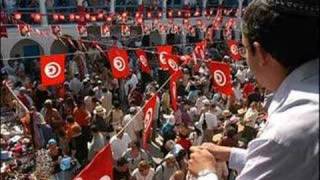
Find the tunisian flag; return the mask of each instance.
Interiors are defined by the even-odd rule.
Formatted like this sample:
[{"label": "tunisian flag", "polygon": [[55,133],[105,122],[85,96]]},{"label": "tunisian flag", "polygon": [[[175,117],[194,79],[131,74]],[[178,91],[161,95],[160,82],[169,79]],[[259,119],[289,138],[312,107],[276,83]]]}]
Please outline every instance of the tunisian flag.
[{"label": "tunisian flag", "polygon": [[143,72],[148,73],[150,74],[151,68],[150,68],[146,57],[147,57],[145,52],[143,50],[139,49],[137,51],[136,49],[136,54],[138,58],[141,68],[142,73]]},{"label": "tunisian flag", "polygon": [[112,68],[112,72],[114,77],[119,79],[121,78],[125,78],[129,75],[130,71],[128,61],[128,55],[126,50],[115,47],[112,47],[107,53]]},{"label": "tunisian flag", "polygon": [[150,138],[152,125],[154,114],[156,106],[156,94],[154,94],[146,103],[143,110],[144,112],[144,124],[143,141],[143,148],[146,149],[147,149],[148,145],[147,143],[149,138]]},{"label": "tunisian flag", "polygon": [[179,70],[173,74],[171,79],[170,80],[170,93],[171,99],[170,97],[171,103],[171,105],[174,111],[176,111],[178,109],[177,104],[177,83],[178,79],[182,77],[182,73],[181,70]]},{"label": "tunisian flag", "polygon": [[179,69],[179,60],[180,58],[174,55],[168,54],[169,55],[164,55],[164,56],[167,61],[168,66],[170,74],[172,74],[178,71]]},{"label": "tunisian flag", "polygon": [[196,43],[196,45],[194,49],[194,53],[196,58],[204,59],[205,57],[205,51],[206,43],[205,41],[201,41],[201,42]]},{"label": "tunisian flag", "polygon": [[160,68],[163,70],[168,70],[169,66],[168,68],[167,58],[166,60],[165,55],[169,55],[172,54],[172,46],[168,45],[162,45],[164,46],[159,46],[155,47],[157,48],[157,51],[159,55]]},{"label": "tunisian flag", "polygon": [[47,86],[53,85],[57,85],[63,83],[65,79],[65,55],[62,54],[58,55],[40,56],[41,75],[41,79],[42,85]]},{"label": "tunisian flag", "polygon": [[208,66],[212,74],[213,80],[213,87],[215,91],[228,95],[232,95],[233,94],[231,78],[231,72],[230,67],[229,65],[224,63],[216,62],[210,61],[212,62],[208,62]]},{"label": "tunisian flag", "polygon": [[112,180],[113,178],[113,160],[111,148],[111,145],[106,145],[101,151],[97,153],[93,160],[73,179],[75,180]]},{"label": "tunisian flag", "polygon": [[238,45],[237,41],[233,40],[228,40],[227,42],[228,48],[229,46],[230,55],[232,58],[233,59],[236,61],[237,61],[241,60],[241,56],[238,49]]}]

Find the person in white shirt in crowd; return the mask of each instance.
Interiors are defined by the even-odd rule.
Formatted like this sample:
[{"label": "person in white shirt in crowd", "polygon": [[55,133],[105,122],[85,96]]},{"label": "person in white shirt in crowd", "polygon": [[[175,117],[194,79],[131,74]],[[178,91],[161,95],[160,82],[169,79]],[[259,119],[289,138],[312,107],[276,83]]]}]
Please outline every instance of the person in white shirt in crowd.
[{"label": "person in white shirt in crowd", "polygon": [[127,149],[122,156],[122,158],[124,158],[127,160],[128,164],[128,165],[130,172],[132,172],[137,168],[139,163],[144,160],[148,161],[151,159],[150,157],[144,149],[142,149],[139,141],[134,141],[130,144],[130,148]]},{"label": "person in white shirt in crowd", "polygon": [[101,99],[102,95],[103,95],[102,90],[103,87],[102,82],[103,81],[99,80],[97,82],[97,86],[93,88],[94,93],[95,91],[95,96],[97,99]]},{"label": "person in white shirt in crowd", "polygon": [[139,163],[138,168],[135,169],[132,174],[132,180],[153,180],[154,176],[154,170],[147,161],[144,160]]},{"label": "person in white shirt in crowd", "polygon": [[[305,11],[295,7],[319,8],[319,1],[313,0],[306,1],[298,0],[290,0],[297,6],[272,0],[254,0],[247,7],[243,17],[242,30],[242,40],[243,46],[240,50],[241,54],[245,56],[248,64],[259,84],[274,93],[268,112],[267,124],[258,137],[250,142],[247,149],[233,148],[206,143],[201,146],[191,148],[192,153],[188,168],[191,173],[197,176],[197,180],[217,180],[215,169],[216,159],[222,161],[229,161],[229,167],[238,171],[237,180],[281,180],[285,179],[296,180],[306,179],[311,180],[319,180],[319,52],[319,26],[317,26],[319,18],[319,11]],[[297,34],[304,34],[298,37]]]},{"label": "person in white shirt in crowd", "polygon": [[198,111],[199,116],[201,112],[201,111],[204,106],[204,102],[209,99],[201,92],[203,91],[200,91],[198,95],[199,96],[196,101],[195,105]]},{"label": "person in white shirt in crowd", "polygon": [[137,112],[135,107],[130,107],[129,110],[129,114],[127,114],[123,117],[122,126],[123,127],[124,127],[128,124],[126,128],[125,128],[125,132],[129,135],[132,141],[136,141],[138,139],[139,135],[140,128],[139,126],[136,117],[134,120],[135,115]]},{"label": "person in white shirt in crowd", "polygon": [[129,146],[131,142],[131,139],[129,135],[123,131],[121,127],[116,127],[116,133],[115,135],[111,137],[110,141],[112,153],[113,155],[113,159],[116,161],[121,158],[122,154],[126,151]]},{"label": "person in white shirt in crowd", "polygon": [[94,99],[95,94],[93,90],[89,90],[89,94],[88,95],[84,97],[84,103],[87,111],[88,110],[89,112],[93,112],[95,105],[93,102],[93,97]]},{"label": "person in white shirt in crowd", "polygon": [[106,110],[107,114],[109,114],[110,110],[111,112],[112,106],[112,94],[108,88],[104,87],[102,89],[102,95],[100,99],[101,103],[101,104]]},{"label": "person in white shirt in crowd", "polygon": [[79,76],[80,78],[79,73],[75,73],[74,76],[70,82],[69,87],[70,85],[70,88],[73,93],[74,94],[78,94],[82,88],[83,85],[82,82],[81,83]]},{"label": "person in white shirt in crowd", "polygon": [[246,77],[245,70],[244,71],[243,67],[239,67],[239,70],[238,68],[237,72],[235,76],[240,83],[243,84],[245,81]]},{"label": "person in white shirt in crowd", "polygon": [[136,88],[136,87],[139,82],[137,75],[132,71],[130,71],[131,75],[130,76],[126,82],[124,86],[125,92],[126,97],[129,94],[130,90]]},{"label": "person in white shirt in crowd", "polygon": [[203,133],[204,139],[203,137],[203,142],[211,142],[212,140],[212,136],[214,135],[214,131],[218,128],[218,121],[217,117],[214,113],[213,110],[214,110],[216,106],[213,104],[211,104],[209,100],[204,100],[204,107],[203,112],[200,117],[198,125],[198,128],[201,128]]},{"label": "person in white shirt in crowd", "polygon": [[90,160],[104,147],[105,143],[105,139],[103,135],[98,129],[95,125],[92,125],[91,128],[90,127],[93,136],[92,140],[89,144],[89,148],[88,159]]},{"label": "person in white shirt in crowd", "polygon": [[170,179],[171,176],[178,170],[179,170],[179,166],[174,155],[170,154],[168,154],[160,164],[161,165],[158,165],[156,169],[155,174],[154,180],[165,180]]},{"label": "person in white shirt in crowd", "polygon": [[252,102],[250,105],[250,106],[246,112],[244,116],[244,119],[243,119],[245,123],[245,125],[250,127],[255,128],[257,117],[258,119],[259,114],[257,105],[258,106],[257,102]]}]

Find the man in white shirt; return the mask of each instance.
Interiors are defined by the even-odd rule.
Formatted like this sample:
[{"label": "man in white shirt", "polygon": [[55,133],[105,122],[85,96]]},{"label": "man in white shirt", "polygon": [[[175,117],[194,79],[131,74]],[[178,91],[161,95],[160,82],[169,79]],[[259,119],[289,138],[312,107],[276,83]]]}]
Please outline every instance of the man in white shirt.
[{"label": "man in white shirt", "polygon": [[131,144],[131,139],[128,134],[123,131],[121,127],[117,127],[116,130],[116,136],[115,134],[112,138],[111,136],[110,142],[113,155],[113,159],[116,161],[121,158],[122,154],[126,151],[129,146],[130,142]]},{"label": "man in white shirt", "polygon": [[79,79],[79,75],[80,74],[76,73],[73,78],[70,82],[70,88],[74,94],[78,94],[82,88],[82,86],[83,86],[81,81]]},{"label": "man in white shirt", "polygon": [[123,118],[122,124],[123,128],[126,124],[128,124],[125,130],[125,131],[130,137],[132,141],[136,141],[138,138],[139,134],[139,130],[140,130],[138,126],[139,126],[137,120],[137,119],[132,120],[136,113],[137,112],[135,107],[130,107],[129,110],[129,114],[126,114]]},{"label": "man in white shirt", "polygon": [[[306,1],[298,0],[290,0],[290,3],[281,3],[277,1],[253,0],[246,9],[243,19],[242,27],[243,37],[242,41],[245,49],[242,54],[246,57],[249,67],[260,84],[275,93],[268,111],[268,118],[264,129],[260,132],[258,137],[250,142],[247,149],[231,148],[208,143],[201,146],[191,148],[192,153],[189,163],[189,171],[198,176],[198,180],[216,180],[217,178],[214,172],[215,159],[223,161],[229,161],[229,167],[236,170],[239,174],[236,180],[282,180],[286,179],[295,180],[307,179],[314,180],[319,180],[319,56],[318,52],[319,30],[317,23],[319,19],[319,11],[310,11],[300,10],[296,7],[319,8],[319,1],[313,0]],[[296,36],[303,32],[301,37]]]}]

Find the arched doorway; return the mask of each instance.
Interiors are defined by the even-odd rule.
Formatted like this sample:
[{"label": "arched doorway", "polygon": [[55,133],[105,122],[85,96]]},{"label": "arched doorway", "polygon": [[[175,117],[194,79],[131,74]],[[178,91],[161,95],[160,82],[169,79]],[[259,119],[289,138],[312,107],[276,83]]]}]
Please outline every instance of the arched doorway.
[{"label": "arched doorway", "polygon": [[10,57],[13,58],[17,59],[16,61],[23,64],[24,67],[24,71],[21,71],[15,72],[22,77],[24,76],[28,77],[32,80],[39,80],[40,73],[39,56],[44,54],[44,51],[42,46],[37,42],[33,40],[29,39],[24,39],[19,41],[13,46],[13,47],[10,52]]}]

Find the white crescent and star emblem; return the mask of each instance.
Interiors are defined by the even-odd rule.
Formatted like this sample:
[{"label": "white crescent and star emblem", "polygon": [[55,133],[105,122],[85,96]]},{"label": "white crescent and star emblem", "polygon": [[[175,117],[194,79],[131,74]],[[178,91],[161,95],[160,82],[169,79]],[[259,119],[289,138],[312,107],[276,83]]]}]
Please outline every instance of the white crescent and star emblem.
[{"label": "white crescent and star emblem", "polygon": [[121,57],[118,56],[114,58],[113,62],[113,66],[119,71],[123,71],[125,68],[126,67],[124,59]]},{"label": "white crescent and star emblem", "polygon": [[224,73],[220,70],[218,70],[214,71],[214,74],[213,74],[215,82],[218,84],[216,85],[223,86],[225,85],[227,80],[226,81],[226,77]]},{"label": "white crescent and star emblem", "polygon": [[153,109],[152,108],[148,108],[148,109],[145,115],[144,122],[145,129],[147,129],[147,128],[150,124],[152,121]]},{"label": "white crescent and star emblem", "polygon": [[139,57],[140,61],[143,65],[143,66],[147,67],[148,66],[146,57],[144,55],[140,55]]},{"label": "white crescent and star emblem", "polygon": [[44,72],[45,74],[48,78],[55,78],[59,76],[61,72],[61,67],[58,63],[54,62],[52,62],[48,63],[44,68]]},{"label": "white crescent and star emblem", "polygon": [[169,53],[165,52],[161,52],[159,56],[161,64],[162,63],[163,64],[167,64],[165,56],[166,55]]},{"label": "white crescent and star emblem", "polygon": [[232,54],[237,55],[238,53],[238,49],[237,45],[233,44],[234,45],[231,45],[230,49]]},{"label": "white crescent and star emblem", "polygon": [[170,59],[172,58],[168,59],[168,63],[169,65],[174,71],[178,71],[178,66],[176,62],[172,59]]}]

